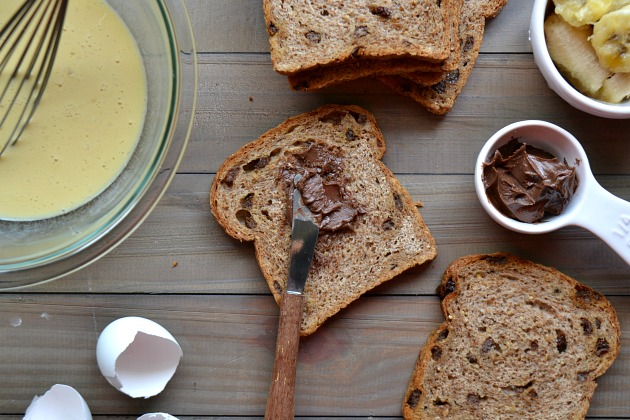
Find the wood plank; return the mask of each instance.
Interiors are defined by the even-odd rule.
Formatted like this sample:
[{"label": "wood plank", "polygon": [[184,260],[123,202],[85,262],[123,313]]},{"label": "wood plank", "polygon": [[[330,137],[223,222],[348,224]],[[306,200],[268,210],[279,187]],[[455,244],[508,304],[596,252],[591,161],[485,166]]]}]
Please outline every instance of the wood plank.
[{"label": "wood plank", "polygon": [[[269,53],[269,47],[261,0],[185,0],[190,15],[194,33],[196,38],[197,48],[200,53],[221,53],[225,52],[248,53]],[[507,52],[531,52],[531,48],[528,38],[529,18],[534,0],[519,0],[508,2],[497,18],[488,21],[482,47],[482,53]]]},{"label": "wood plank", "polygon": [[[182,416],[176,417],[180,420],[251,420],[253,419],[262,420],[264,416]],[[138,415],[128,416],[92,415],[94,420],[137,420]],[[365,420],[365,417],[344,416],[340,417],[332,416],[326,416],[326,420]],[[0,420],[23,420],[23,415],[0,415]],[[369,416],[368,419],[373,420],[389,420],[400,419],[400,417],[389,417],[377,416],[379,417]],[[312,417],[295,416],[295,420],[303,420],[312,419]],[[616,420],[614,419],[598,418],[601,420]]]},{"label": "wood plank", "polygon": [[[252,246],[229,238],[217,224],[210,212],[208,198],[212,175],[200,174],[178,174],[154,212],[136,232],[110,254],[83,270],[54,282],[37,287],[32,291],[102,293],[191,293],[264,294],[269,292],[256,263]],[[502,228],[489,218],[478,203],[470,175],[406,175],[399,177],[414,199],[424,204],[420,211],[436,240],[439,255],[432,263],[411,270],[374,292],[380,294],[432,294],[447,265],[458,256],[475,253],[506,251],[555,267],[604,293],[630,295],[630,268],[601,241],[588,232],[578,228],[568,228],[546,235],[521,235]],[[603,176],[599,179],[605,187],[626,199],[630,198],[630,177]]]},{"label": "wood plank", "polygon": [[[261,416],[196,416],[180,416],[176,417],[180,420],[253,420],[251,419],[261,420],[265,417]],[[93,415],[93,420],[137,420],[138,415],[128,416]],[[367,417],[341,416],[343,417],[331,416],[327,416],[325,420],[365,420]],[[0,420],[23,420],[23,415],[4,415],[0,414]],[[402,417],[377,416],[379,417],[369,416],[368,419],[373,420],[398,420]],[[312,419],[312,417],[295,416],[295,420],[305,420]],[[600,417],[598,420],[619,420],[617,419],[609,419]]]},{"label": "wood plank", "polygon": [[[130,420],[145,412],[167,411],[183,420],[216,419],[262,419],[271,373],[277,326],[277,309],[254,259],[252,245],[230,239],[210,216],[207,193],[217,168],[229,154],[287,118],[329,102],[361,105],[375,113],[389,146],[385,161],[417,200],[424,203],[421,213],[437,241],[439,255],[432,263],[413,269],[366,295],[326,323],[316,334],[303,340],[298,371],[296,418],[357,419],[362,418],[399,419],[401,399],[420,346],[442,318],[434,291],[446,266],[457,257],[472,253],[506,251],[555,267],[606,294],[617,309],[622,327],[622,355],[600,382],[588,417],[601,419],[628,418],[630,406],[627,396],[629,385],[630,268],[600,240],[577,227],[539,236],[518,235],[497,226],[482,210],[473,191],[472,174],[475,158],[484,141],[504,125],[523,119],[544,119],[568,129],[582,141],[599,181],[613,193],[630,200],[630,164],[628,122],[596,118],[573,109],[548,88],[533,61],[527,32],[533,0],[511,0],[497,18],[488,21],[481,53],[471,77],[452,112],[442,118],[429,114],[420,106],[372,81],[357,81],[311,93],[291,92],[285,78],[272,70],[261,0],[186,0],[196,37],[199,63],[199,102],[191,140],[178,174],[154,212],[138,230],[112,253],[85,269],[60,280],[21,291],[0,294],[1,377],[0,420],[20,419],[31,398],[57,382],[71,384],[84,395],[97,419]],[[180,340],[185,356],[173,381],[161,395],[147,400],[133,400],[114,390],[99,374],[93,350],[100,331],[113,319],[129,315],[146,316],[163,324]]]},{"label": "wood plank", "polygon": [[[34,295],[0,295],[0,335],[5,338],[1,353],[0,375],[4,383],[0,390],[0,412],[7,415],[24,412],[33,395],[47,390],[53,383],[65,383],[74,387],[83,395],[95,415],[112,415],[165,411],[177,416],[259,416],[263,413],[271,374],[277,326],[277,308],[270,296],[223,296],[183,295],[175,296],[127,295]],[[329,321],[313,335],[302,340],[297,373],[296,416],[343,416],[348,413],[358,416],[399,416],[402,397],[421,344],[442,319],[437,298],[419,296],[367,297],[357,302]],[[176,374],[163,393],[151,399],[131,399],[112,388],[99,373],[94,354],[97,337],[107,324],[117,318],[132,315],[148,317],[163,325],[176,337],[183,349],[184,356]],[[624,417],[630,410],[625,392],[630,384],[630,356],[623,350],[614,365],[600,380],[589,414],[593,416]],[[630,297],[614,297],[610,300],[617,309],[622,327],[622,347],[629,346]]]},{"label": "wood plank", "polygon": [[179,172],[214,173],[226,158],[244,144],[253,140],[291,116],[306,112],[326,103],[356,104],[364,107],[375,114],[388,146],[384,161],[394,173],[462,174],[472,172],[475,159],[484,142],[502,127],[518,120],[541,119],[559,125],[576,135],[588,153],[594,172],[600,174],[628,174],[630,170],[630,153],[618,153],[626,147],[629,138],[625,120],[608,120],[576,111],[550,90],[534,64],[531,54],[502,54],[484,55],[478,61],[467,84],[450,113],[442,117],[433,115],[411,100],[391,92],[385,87],[371,80],[356,81],[314,92],[291,92],[284,76],[274,73],[267,56],[222,54],[200,57],[199,69],[200,75],[199,98],[195,125]]}]

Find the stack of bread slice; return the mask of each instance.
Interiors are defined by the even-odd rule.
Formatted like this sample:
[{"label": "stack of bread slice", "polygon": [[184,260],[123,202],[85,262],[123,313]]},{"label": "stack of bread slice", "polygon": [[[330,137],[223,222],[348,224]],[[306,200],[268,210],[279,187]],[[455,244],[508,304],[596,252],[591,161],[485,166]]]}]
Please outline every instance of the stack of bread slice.
[{"label": "stack of bread slice", "polygon": [[272,63],[276,71],[287,76],[292,89],[302,91],[319,89],[334,84],[365,77],[376,77],[395,91],[410,97],[435,114],[445,114],[450,110],[469,76],[479,51],[485,26],[485,19],[496,15],[508,0],[359,0],[350,2],[313,0],[264,0],[264,11],[269,37]]}]

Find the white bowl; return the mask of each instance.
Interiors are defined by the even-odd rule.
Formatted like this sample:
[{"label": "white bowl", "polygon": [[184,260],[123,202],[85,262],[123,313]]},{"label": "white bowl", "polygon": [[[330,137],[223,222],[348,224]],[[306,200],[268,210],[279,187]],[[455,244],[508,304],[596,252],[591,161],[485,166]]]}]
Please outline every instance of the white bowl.
[{"label": "white bowl", "polygon": [[534,60],[551,89],[572,106],[580,110],[596,116],[613,119],[625,119],[630,118],[630,99],[618,104],[612,104],[593,99],[581,93],[577,90],[563,77],[554,64],[548,52],[544,31],[544,22],[546,17],[553,12],[554,3],[550,0],[535,0],[531,17],[530,26],[530,39],[533,50]]},{"label": "white bowl", "polygon": [[[630,265],[630,233],[627,227],[627,218],[626,214],[630,214],[630,202],[615,196],[603,188],[596,180],[590,168],[587,155],[580,143],[572,134],[560,127],[546,121],[528,120],[513,123],[496,132],[485,144],[479,153],[475,168],[475,187],[478,198],[482,206],[495,221],[504,227],[519,233],[530,234],[538,234],[547,233],[568,226],[578,226],[590,231],[599,237],[624,259]],[[483,164],[489,162],[498,148],[506,144],[513,139],[518,139],[522,142],[541,149],[576,167],[578,186],[571,199],[560,215],[547,216],[537,223],[528,223],[509,218],[494,207],[487,196],[483,179]]]}]

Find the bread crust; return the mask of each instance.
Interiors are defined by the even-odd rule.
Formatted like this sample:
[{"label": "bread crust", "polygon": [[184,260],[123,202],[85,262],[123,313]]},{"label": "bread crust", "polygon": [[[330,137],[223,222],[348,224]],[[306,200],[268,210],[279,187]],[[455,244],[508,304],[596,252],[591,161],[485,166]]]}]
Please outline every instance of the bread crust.
[{"label": "bread crust", "polygon": [[[321,60],[308,67],[289,72],[278,71],[288,75],[289,84],[293,90],[306,91],[319,89],[336,84],[365,77],[375,77],[395,92],[409,97],[423,106],[433,114],[444,115],[450,111],[469,78],[479,53],[487,19],[496,16],[508,0],[451,0],[449,7],[449,25],[450,53],[444,60],[437,62],[410,56],[382,57],[357,56],[329,62]],[[272,39],[272,58],[274,52]]]},{"label": "bread crust", "polygon": [[450,50],[449,26],[452,13],[452,0],[440,0],[404,1],[384,0],[379,3],[380,13],[372,2],[362,1],[346,2],[342,1],[322,2],[314,1],[265,0],[263,6],[269,36],[271,55],[274,68],[278,73],[288,75],[321,66],[334,65],[361,58],[382,59],[406,57],[423,59],[432,62],[441,62],[449,56]]},{"label": "bread crust", "polygon": [[332,85],[361,78],[391,75],[403,75],[418,83],[427,85],[439,82],[443,73],[457,69],[460,55],[460,32],[459,27],[461,15],[463,0],[451,0],[449,23],[450,53],[448,57],[441,62],[433,62],[412,57],[381,59],[373,59],[365,58],[349,60],[332,65],[321,65],[311,69],[299,71],[288,76],[289,84],[293,90],[304,91],[316,90]]},{"label": "bread crust", "polygon": [[597,384],[595,380],[609,368],[620,352],[620,329],[615,310],[605,297],[557,270],[505,253],[464,256],[456,260],[446,269],[438,289],[445,321],[429,336],[418,357],[402,406],[404,419],[452,418],[457,419],[494,418],[534,419],[547,418],[584,419]]},{"label": "bread crust", "polygon": [[443,73],[442,79],[430,86],[416,81],[412,75],[390,75],[378,77],[383,83],[396,92],[409,97],[423,106],[432,113],[439,115],[443,115],[449,112],[454,105],[457,98],[463,89],[471,73],[481,48],[486,19],[496,16],[508,0],[468,0],[463,3],[460,24],[460,52],[456,69]]},{"label": "bread crust", "polygon": [[294,157],[316,143],[341,155],[344,190],[362,211],[347,229],[331,233],[321,232],[305,290],[305,304],[301,335],[311,334],[326,320],[370,289],[394,277],[409,268],[434,258],[436,254],[435,242],[409,194],[381,161],[386,149],[385,141],[372,114],[357,106],[325,105],[311,112],[290,118],[231,155],[220,167],[211,186],[210,203],[213,215],[228,234],[241,241],[253,241],[258,264],[277,302],[285,289],[289,263],[290,231],[290,191],[282,184],[281,173]]},{"label": "bread crust", "polygon": [[435,81],[439,81],[443,72],[442,65],[437,63],[430,63],[423,60],[419,60],[404,58],[402,59],[376,60],[360,60],[348,62],[334,66],[319,67],[312,69],[299,72],[288,76],[288,79],[291,89],[297,91],[311,91],[324,88],[329,86],[362,78],[389,75],[409,75],[424,74],[428,72],[441,74]]}]

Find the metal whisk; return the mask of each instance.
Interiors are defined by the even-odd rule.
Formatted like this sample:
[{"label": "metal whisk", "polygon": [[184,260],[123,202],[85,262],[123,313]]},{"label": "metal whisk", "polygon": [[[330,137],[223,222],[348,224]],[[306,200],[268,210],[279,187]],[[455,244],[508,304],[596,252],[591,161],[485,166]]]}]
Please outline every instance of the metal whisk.
[{"label": "metal whisk", "polygon": [[0,155],[18,140],[35,112],[49,79],[58,48],[69,0],[26,0],[0,30]]}]

